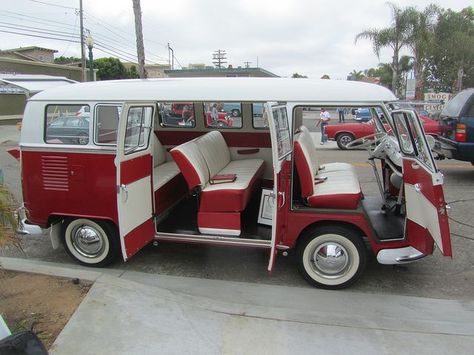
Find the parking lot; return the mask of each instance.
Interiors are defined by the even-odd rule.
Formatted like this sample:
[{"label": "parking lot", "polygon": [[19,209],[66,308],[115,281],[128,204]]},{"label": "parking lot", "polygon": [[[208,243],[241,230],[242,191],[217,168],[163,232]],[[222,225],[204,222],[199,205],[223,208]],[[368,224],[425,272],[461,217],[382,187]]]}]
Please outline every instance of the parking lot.
[{"label": "parking lot", "polygon": [[[444,258],[437,250],[434,255],[412,264],[397,267],[380,265],[372,258],[365,273],[358,283],[345,292],[357,291],[370,293],[407,295],[453,299],[471,299],[474,295],[474,222],[472,218],[472,208],[474,204],[474,167],[469,163],[445,160],[439,162],[439,167],[445,178],[445,196],[451,207],[450,213],[453,250],[453,258]],[[266,270],[268,259],[268,251],[194,245],[161,243],[157,246],[148,246],[126,263],[118,261],[111,267],[127,270],[161,274],[291,286],[305,288],[309,287],[297,272],[291,253],[286,257],[279,255],[273,272],[270,276]],[[340,161],[354,164],[359,175],[363,192],[367,195],[378,195],[374,174],[366,161],[367,155],[364,150],[340,151],[333,142],[322,147],[319,152],[321,162]],[[4,173],[6,184],[20,200],[20,183],[19,164],[5,152],[9,148],[18,144],[19,132],[12,126],[0,126],[0,165]],[[53,250],[47,235],[42,237],[23,237],[23,252],[16,249],[2,251],[4,256],[13,256],[65,263],[73,263],[63,249]]]}]

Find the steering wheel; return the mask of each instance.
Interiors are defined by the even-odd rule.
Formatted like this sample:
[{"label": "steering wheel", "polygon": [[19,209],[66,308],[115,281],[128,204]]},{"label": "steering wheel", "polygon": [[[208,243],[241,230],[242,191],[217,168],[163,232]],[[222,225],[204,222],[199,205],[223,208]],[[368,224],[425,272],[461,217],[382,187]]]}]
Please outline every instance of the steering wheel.
[{"label": "steering wheel", "polygon": [[383,132],[375,132],[373,133],[357,139],[351,142],[346,145],[346,148],[368,148],[379,141],[380,139],[384,137],[387,133]]}]

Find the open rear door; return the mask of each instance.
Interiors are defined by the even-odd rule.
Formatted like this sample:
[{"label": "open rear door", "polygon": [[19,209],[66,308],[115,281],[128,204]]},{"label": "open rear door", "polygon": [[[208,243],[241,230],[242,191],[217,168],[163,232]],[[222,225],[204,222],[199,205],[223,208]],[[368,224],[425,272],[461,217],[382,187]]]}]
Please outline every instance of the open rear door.
[{"label": "open rear door", "polygon": [[394,124],[398,138],[401,152],[403,156],[403,175],[406,203],[406,232],[407,239],[417,241],[415,248],[426,254],[433,252],[429,248],[429,243],[425,244],[423,238],[432,238],[444,256],[452,256],[451,242],[448,219],[443,189],[443,175],[437,169],[421,124],[415,113],[409,110],[399,110],[392,113]]},{"label": "open rear door", "polygon": [[285,173],[288,167],[287,159],[291,153],[291,139],[288,119],[286,105],[279,105],[276,103],[268,102],[264,108],[264,117],[267,117],[271,136],[274,184],[273,189],[272,231],[271,250],[268,267],[268,271],[272,271],[277,251],[276,247],[282,239],[285,232],[283,219],[285,215],[285,211],[288,202],[286,197],[288,192],[286,187],[289,174]]},{"label": "open rear door", "polygon": [[152,152],[152,143],[149,136],[153,133],[152,125],[155,108],[154,103],[125,103],[122,109],[119,125],[116,163],[117,169],[117,197],[119,228],[122,252],[125,261],[152,240],[155,232],[153,214],[153,206],[152,169],[153,165]]}]

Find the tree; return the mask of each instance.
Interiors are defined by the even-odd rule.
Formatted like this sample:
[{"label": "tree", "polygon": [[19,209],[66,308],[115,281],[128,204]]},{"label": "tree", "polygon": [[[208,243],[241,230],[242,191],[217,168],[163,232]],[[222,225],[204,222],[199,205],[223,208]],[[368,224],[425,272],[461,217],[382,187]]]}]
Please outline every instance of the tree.
[{"label": "tree", "polygon": [[413,7],[409,7],[404,10],[404,15],[407,19],[408,23],[407,38],[407,46],[411,51],[413,55],[413,65],[415,81],[415,99],[422,100],[424,92],[424,85],[426,74],[427,60],[429,55],[429,51],[432,45],[436,20],[440,10],[436,5],[430,4],[422,12],[418,11]]},{"label": "tree", "polygon": [[290,77],[295,78],[308,78],[307,76],[299,74],[300,73],[295,73]]},{"label": "tree", "polygon": [[399,89],[400,70],[399,65],[399,55],[401,48],[407,44],[408,30],[408,19],[404,10],[392,3],[388,3],[392,11],[392,23],[389,27],[382,29],[372,29],[366,30],[358,34],[355,39],[356,44],[359,39],[369,39],[372,43],[374,52],[379,59],[380,55],[380,50],[383,48],[388,47],[392,48],[393,52],[391,67],[393,71],[392,80],[392,90],[398,97]]},{"label": "tree", "polygon": [[325,74],[320,78],[323,79],[330,79],[329,75]]},{"label": "tree", "polygon": [[94,67],[98,69],[97,74],[98,79],[101,80],[124,79],[128,78],[128,72],[119,59],[111,57],[107,58],[101,58],[94,60]]},{"label": "tree", "polygon": [[62,64],[60,65],[75,63],[79,63],[81,62],[81,58],[73,57],[67,57],[61,56],[59,57],[54,59],[54,63],[57,64]]},{"label": "tree", "polygon": [[140,76],[135,65],[132,65],[129,69],[127,73],[127,77],[132,79],[139,78]]},{"label": "tree", "polygon": [[363,71],[356,71],[356,69],[354,69],[348,76],[348,80],[357,81],[358,81],[362,80],[365,76]]},{"label": "tree", "polygon": [[462,88],[474,86],[474,8],[468,7],[459,12],[455,12],[451,10],[444,10],[439,13],[437,23],[434,30],[434,37],[429,60],[429,76],[432,88],[443,91],[456,92],[461,90]]}]

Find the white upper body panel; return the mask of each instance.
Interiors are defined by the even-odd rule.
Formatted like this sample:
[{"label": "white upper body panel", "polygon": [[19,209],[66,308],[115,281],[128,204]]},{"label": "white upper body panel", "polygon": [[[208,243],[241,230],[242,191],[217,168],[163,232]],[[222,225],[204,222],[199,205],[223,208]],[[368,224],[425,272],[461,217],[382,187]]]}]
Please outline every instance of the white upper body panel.
[{"label": "white upper body panel", "polygon": [[364,82],[283,78],[166,78],[164,79],[145,79],[91,82],[74,84],[55,89],[46,90],[34,96],[30,101],[75,101],[79,100],[92,101],[233,101],[241,101],[324,102],[383,102],[397,100],[391,91],[384,87]]}]

